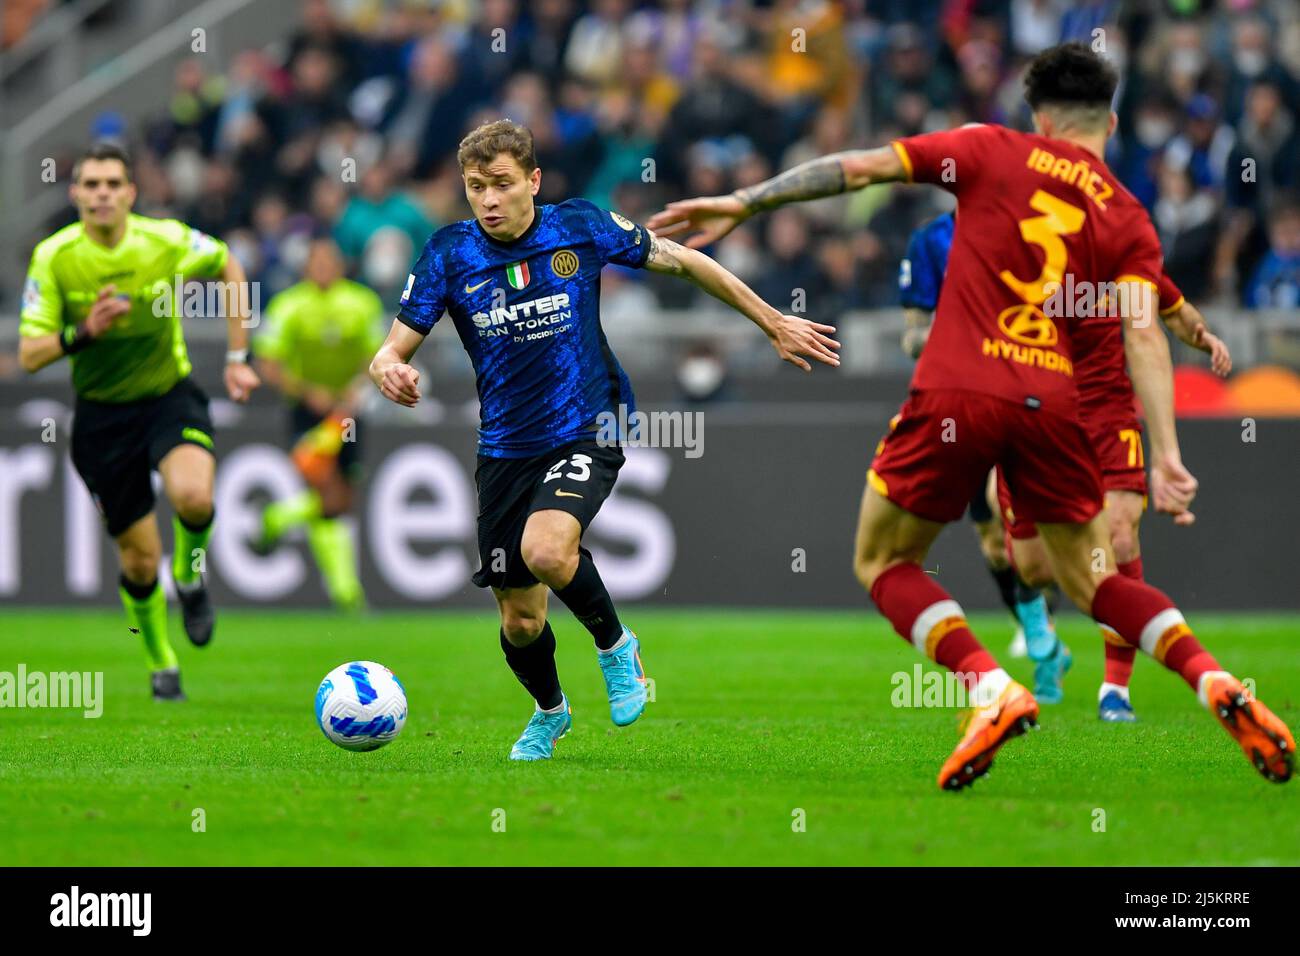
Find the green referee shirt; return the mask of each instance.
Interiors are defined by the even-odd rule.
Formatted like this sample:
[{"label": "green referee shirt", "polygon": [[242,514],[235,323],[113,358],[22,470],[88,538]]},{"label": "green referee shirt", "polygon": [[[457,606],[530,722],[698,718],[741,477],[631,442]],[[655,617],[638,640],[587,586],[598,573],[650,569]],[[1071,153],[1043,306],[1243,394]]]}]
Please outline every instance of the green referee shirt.
[{"label": "green referee shirt", "polygon": [[380,296],[365,286],[347,279],[339,279],[324,290],[311,281],[302,281],[273,297],[264,311],[265,323],[253,341],[255,354],[280,364],[287,373],[307,384],[324,388],[338,397],[359,373],[365,369],[383,342],[386,334],[384,327],[385,310]]},{"label": "green referee shirt", "polygon": [[89,346],[71,357],[73,386],[80,397],[111,403],[126,403],[163,395],[192,371],[182,333],[179,296],[190,290],[176,288],[178,274],[183,282],[221,276],[229,255],[225,244],[177,220],[158,220],[130,214],[122,240],[111,250],[91,241],[81,223],[70,224],[38,244],[33,253],[22,300],[20,335],[36,337],[60,332],[85,320],[102,287],[112,284],[131,300],[131,308]]}]

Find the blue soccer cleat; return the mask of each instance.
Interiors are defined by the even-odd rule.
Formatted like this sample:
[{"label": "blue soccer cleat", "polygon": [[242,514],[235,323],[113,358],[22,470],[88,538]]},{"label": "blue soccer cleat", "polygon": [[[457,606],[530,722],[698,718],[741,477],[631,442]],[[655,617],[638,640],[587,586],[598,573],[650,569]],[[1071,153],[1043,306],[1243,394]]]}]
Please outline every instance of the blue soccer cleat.
[{"label": "blue soccer cleat", "polygon": [[509,756],[510,760],[527,761],[544,760],[552,757],[556,742],[568,733],[572,726],[571,707],[567,699],[563,697],[563,708],[560,712],[551,714],[536,709],[518,740],[514,743]]},{"label": "blue soccer cleat", "polygon": [[1046,600],[1038,594],[1032,601],[1016,603],[1016,616],[1023,628],[1027,657],[1036,662],[1048,660],[1054,655],[1056,644],[1056,634],[1047,607]]},{"label": "blue soccer cleat", "polygon": [[1132,723],[1137,720],[1134,710],[1129,700],[1114,690],[1107,692],[1099,701],[1098,717],[1105,722]]},{"label": "blue soccer cleat", "polygon": [[648,696],[644,671],[639,656],[639,641],[629,629],[624,626],[621,646],[611,650],[598,652],[598,659],[606,684],[612,721],[619,726],[626,726],[636,721],[644,710]]},{"label": "blue soccer cleat", "polygon": [[1061,702],[1064,696],[1062,681],[1072,664],[1072,653],[1063,643],[1058,642],[1056,652],[1046,659],[1036,663],[1034,668],[1035,682],[1034,696],[1042,704],[1053,704]]}]

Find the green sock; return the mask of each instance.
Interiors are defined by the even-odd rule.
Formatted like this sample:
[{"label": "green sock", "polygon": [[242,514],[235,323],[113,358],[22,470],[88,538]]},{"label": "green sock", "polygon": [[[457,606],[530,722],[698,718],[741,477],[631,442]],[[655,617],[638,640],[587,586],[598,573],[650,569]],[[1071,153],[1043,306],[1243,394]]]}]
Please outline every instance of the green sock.
[{"label": "green sock", "polygon": [[323,575],[330,597],[335,603],[345,607],[354,607],[359,605],[363,598],[362,588],[357,572],[354,547],[351,532],[346,523],[339,519],[314,518],[308,525],[308,538],[310,546]]},{"label": "green sock", "polygon": [[289,530],[307,523],[319,517],[321,513],[321,502],[318,492],[309,489],[294,497],[274,502],[264,510],[262,518],[264,535],[268,542],[273,543]]},{"label": "green sock", "polygon": [[[118,588],[129,625],[141,634],[152,671],[178,668],[178,660],[167,638],[167,604],[165,592],[156,579],[152,589],[146,597],[135,597],[127,588],[127,583],[124,578]],[[141,589],[136,585],[137,592]]]},{"label": "green sock", "polygon": [[211,534],[213,522],[211,517],[205,526],[200,529],[191,528],[178,516],[173,516],[174,538],[173,577],[178,585],[192,585],[199,580],[200,572],[199,568],[206,565],[206,550]]}]

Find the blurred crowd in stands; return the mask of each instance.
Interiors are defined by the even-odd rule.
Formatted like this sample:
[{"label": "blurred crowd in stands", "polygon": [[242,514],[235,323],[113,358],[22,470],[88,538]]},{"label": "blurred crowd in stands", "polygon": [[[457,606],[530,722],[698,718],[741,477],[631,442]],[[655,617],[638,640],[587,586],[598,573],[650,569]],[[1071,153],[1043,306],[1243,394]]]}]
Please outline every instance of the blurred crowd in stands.
[{"label": "blurred crowd in stands", "polygon": [[[1293,0],[677,0],[443,0],[304,0],[300,27],[287,44],[183,61],[153,120],[140,129],[106,113],[84,137],[120,137],[137,152],[138,213],[180,218],[227,240],[267,297],[297,279],[313,233],[332,231],[356,275],[393,303],[430,230],[468,215],[455,162],[457,142],[472,125],[504,115],[532,127],[543,172],[541,202],[580,195],[639,220],[673,198],[728,191],[817,155],[974,121],[1029,126],[1020,91],[1021,68],[1036,51],[1065,39],[1099,43],[1122,71],[1118,130],[1107,161],[1150,211],[1165,248],[1168,270],[1190,298],[1203,304],[1294,308],[1300,303],[1300,5]],[[848,309],[892,306],[897,300],[896,273],[911,229],[949,206],[948,196],[927,187],[882,187],[779,211],[734,233],[712,252],[772,303],[788,309],[794,289],[807,290],[807,314],[830,318]],[[607,318],[690,305],[699,293],[690,286],[623,271],[606,281]],[[84,139],[66,143],[65,168]]]}]

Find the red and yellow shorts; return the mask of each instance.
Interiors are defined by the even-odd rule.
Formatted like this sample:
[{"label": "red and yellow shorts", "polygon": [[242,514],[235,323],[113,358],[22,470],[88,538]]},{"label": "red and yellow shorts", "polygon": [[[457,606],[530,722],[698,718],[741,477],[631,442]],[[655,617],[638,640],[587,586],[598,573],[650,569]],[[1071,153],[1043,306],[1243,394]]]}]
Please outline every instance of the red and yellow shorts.
[{"label": "red and yellow shorts", "polygon": [[1148,489],[1142,441],[1142,427],[1134,415],[1126,419],[1112,419],[1105,421],[1093,421],[1085,418],[1083,423],[1095,449],[1101,470],[1104,491],[1130,491],[1146,496]]},{"label": "red and yellow shorts", "polygon": [[[1088,422],[1084,425],[1099,463],[1103,493],[1113,491],[1129,491],[1146,496],[1148,491],[1141,437],[1141,425],[1134,417],[1126,420],[1113,420],[1104,423]],[[1015,498],[1003,476],[1002,471],[998,469],[996,488],[1002,520],[1007,533],[1011,538],[1024,540],[1038,536],[1034,522],[1023,517],[1024,509],[1016,507]]]},{"label": "red and yellow shorts", "polygon": [[990,467],[999,466],[1023,520],[1056,523],[1086,523],[1099,512],[1103,500],[1100,469],[1085,431],[1073,418],[980,392],[942,389],[913,392],[891,424],[891,432],[881,441],[867,478],[871,487],[898,506],[921,518],[946,523],[959,519],[972,497],[983,488]]}]

